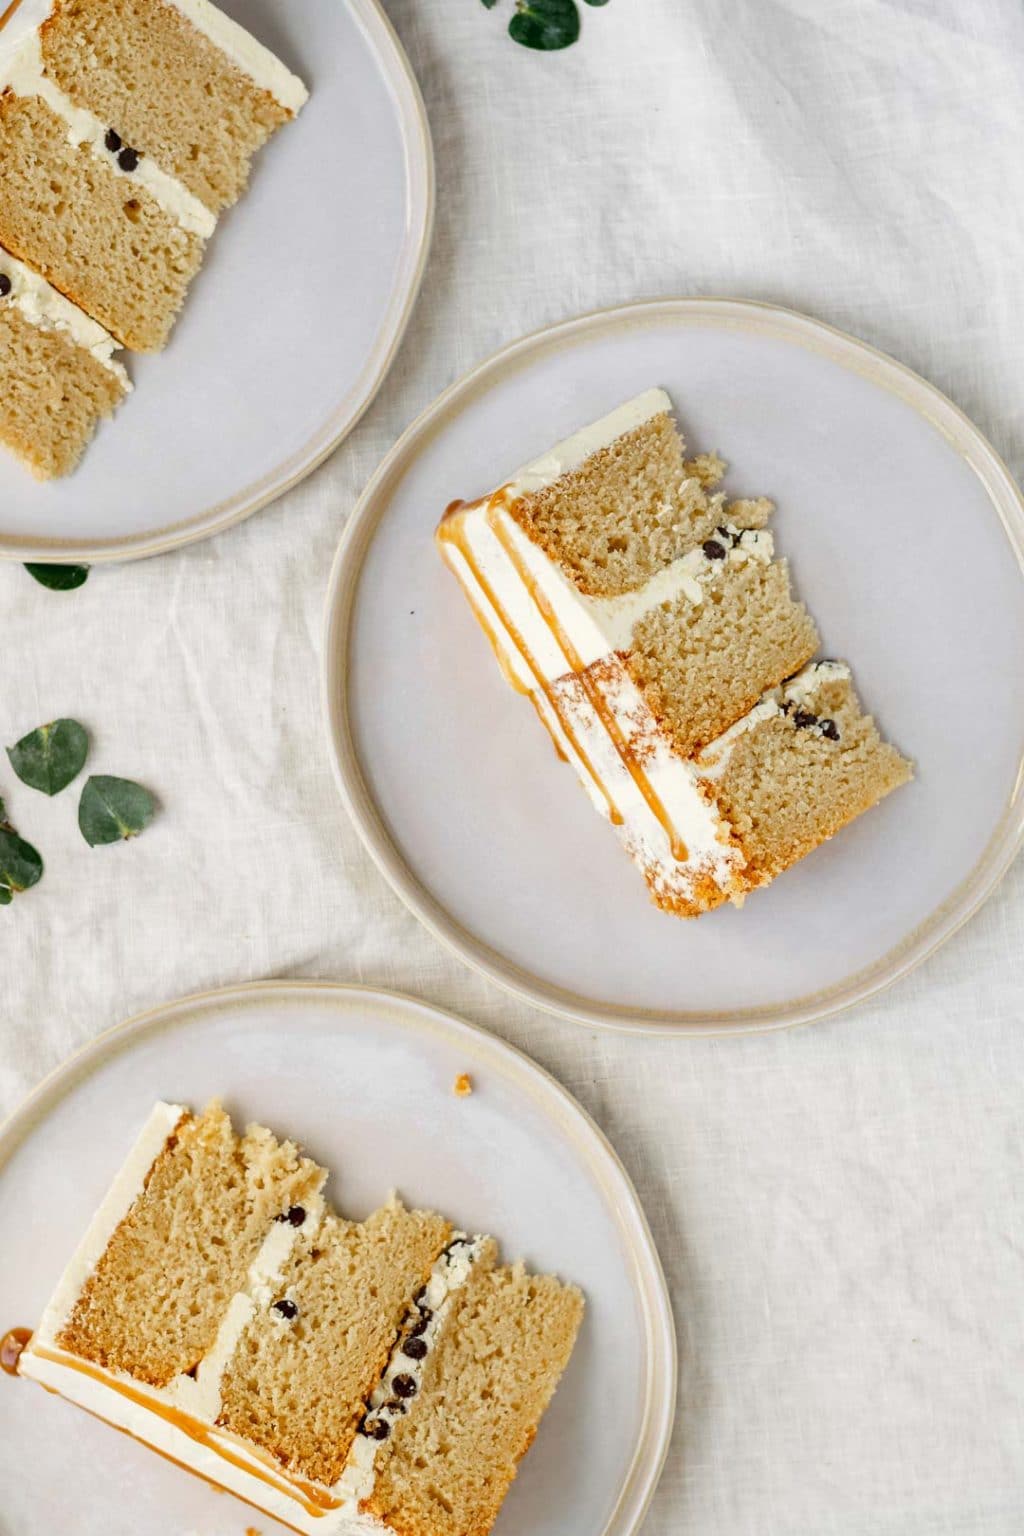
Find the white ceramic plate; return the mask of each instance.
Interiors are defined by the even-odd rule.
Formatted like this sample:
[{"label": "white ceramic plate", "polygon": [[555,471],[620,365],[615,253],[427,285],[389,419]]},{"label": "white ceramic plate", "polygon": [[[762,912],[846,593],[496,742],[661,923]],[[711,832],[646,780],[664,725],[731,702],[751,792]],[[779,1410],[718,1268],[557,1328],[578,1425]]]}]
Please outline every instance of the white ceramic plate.
[{"label": "white ceramic plate", "polygon": [[[572,321],[514,344],[444,394],[406,433],[375,475],[349,525],[331,579],[325,641],[325,704],[339,783],[365,843],[396,890],[430,929],[475,967],[532,1004],[592,1025],[716,1032],[804,1022],[853,1003],[894,980],[944,940],[989,894],[1019,845],[1024,825],[1021,767],[1024,756],[1024,511],[1018,491],[990,446],[952,404],[917,376],[865,345],[795,313],[725,299],[645,303]],[[570,431],[654,383],[670,390],[686,437],[696,450],[719,448],[730,462],[732,492],[775,497],[777,536],[823,633],[825,654],[847,657],[881,726],[919,765],[916,780],[737,910],[727,908],[689,924],[653,909],[641,881],[522,701],[502,683],[488,645],[432,544],[433,528],[449,500],[481,494]]]},{"label": "white ceramic plate", "polygon": [[[238,1121],[256,1119],[297,1138],[333,1172],[328,1190],[343,1213],[363,1217],[395,1187],[410,1202],[435,1205],[470,1229],[495,1232],[506,1255],[575,1280],[586,1292],[588,1314],[570,1367],[499,1519],[495,1536],[629,1536],[642,1522],[667,1449],[675,1407],[675,1338],[665,1282],[647,1225],[628,1177],[600,1131],[564,1090],[527,1058],[480,1030],[412,1000],[365,989],[311,983],[267,983],[186,999],[111,1030],[42,1085],[0,1133],[0,1228],[5,1234],[0,1286],[0,1330],[32,1324],[154,1100],[161,1097],[198,1106],[219,1093]],[[0,1376],[0,1443],[4,1468],[0,1531],[5,1536],[51,1536],[60,1529],[86,1536],[240,1536],[251,1521],[245,1509],[80,1412],[23,1382]],[[474,1079],[474,1095],[457,1099],[452,1083],[464,1071]],[[261,1514],[254,1524],[266,1536],[283,1529]]]},{"label": "white ceramic plate", "polygon": [[137,388],[112,421],[103,425],[74,476],[41,487],[7,454],[0,451],[0,555],[21,561],[121,560],[154,554],[222,530],[269,502],[309,473],[345,436],[376,394],[402,337],[425,264],[433,211],[433,162],[422,100],[400,45],[376,0],[219,0],[223,7],[275,50],[312,88],[310,103],[259,155],[247,196],[222,219],[166,352],[127,361]]}]

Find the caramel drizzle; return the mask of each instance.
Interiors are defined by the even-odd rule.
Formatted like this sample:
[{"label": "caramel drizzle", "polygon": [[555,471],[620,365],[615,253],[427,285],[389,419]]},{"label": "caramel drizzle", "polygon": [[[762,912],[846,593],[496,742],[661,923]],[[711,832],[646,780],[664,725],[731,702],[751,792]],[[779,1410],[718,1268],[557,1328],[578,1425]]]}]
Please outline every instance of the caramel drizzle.
[{"label": "caramel drizzle", "polygon": [[488,513],[487,521],[561,650],[571,671],[578,676],[584,692],[614,745],[622,763],[636,784],[652,813],[661,825],[669,841],[673,857],[680,862],[686,862],[689,854],[662,802],[636,759],[622,730],[607,702],[558,619],[554,609],[523,560],[510,535],[495,513]]},{"label": "caramel drizzle", "polygon": [[[310,1517],[318,1518],[341,1506],[342,1501],[318,1485],[279,1471],[268,1464],[265,1468],[253,1466],[250,1461],[232,1452],[213,1428],[172,1406],[162,1403],[127,1383],[112,1377],[89,1362],[35,1346],[32,1353],[37,1357],[73,1370],[98,1382],[169,1423],[195,1442],[212,1451],[231,1465],[299,1503]],[[254,1446],[251,1454],[263,1460],[263,1453]],[[126,1430],[135,1439],[141,1438]]]},{"label": "caramel drizzle", "polygon": [[486,599],[500,619],[527,667],[533,675],[539,690],[544,694],[568,741],[607,804],[609,817],[613,825],[623,825],[623,816],[579,740],[567,714],[549,681],[540,670],[523,637],[502,606],[479,566],[463,534],[461,520],[456,521],[456,514],[484,503],[464,504],[456,501],[450,505],[437,531],[438,541],[451,543],[461,554]]},{"label": "caramel drizzle", "polygon": [[0,1370],[11,1376],[17,1376],[20,1356],[32,1338],[31,1330],[24,1328],[11,1328],[0,1340]]}]

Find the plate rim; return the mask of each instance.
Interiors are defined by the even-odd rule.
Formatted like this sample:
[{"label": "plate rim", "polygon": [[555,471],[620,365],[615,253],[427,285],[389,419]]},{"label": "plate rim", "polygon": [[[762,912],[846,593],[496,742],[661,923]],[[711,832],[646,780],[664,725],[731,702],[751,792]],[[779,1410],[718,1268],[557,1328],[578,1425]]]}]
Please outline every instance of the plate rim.
[{"label": "plate rim", "polygon": [[487,386],[492,376],[528,363],[532,353],[593,331],[658,322],[696,323],[711,318],[727,328],[774,328],[774,334],[832,358],[901,398],[946,438],[980,480],[1006,534],[1010,551],[1024,575],[1024,494],[995,448],[961,408],[917,372],[880,349],[828,323],[785,306],[750,299],[710,295],[647,298],[594,310],[535,330],[498,349],[442,391],[411,423],[377,467],[350,515],[337,548],[328,583],[322,641],[321,702],[335,782],[364,847],[399,898],[445,948],[507,993],[547,1014],[587,1027],[625,1033],[704,1038],[764,1033],[829,1018],[880,994],[922,964],[967,923],[996,889],[1024,843],[1024,756],[997,826],[975,864],[945,901],[878,960],[829,988],[779,1003],[720,1012],[625,1008],[588,999],[534,976],[467,930],[413,874],[388,829],[359,763],[349,717],[351,623],[366,553],[387,508],[386,489],[441,426],[447,413]]},{"label": "plate rim", "polygon": [[373,1001],[404,1016],[403,1023],[463,1037],[478,1058],[488,1061],[534,1099],[573,1144],[606,1199],[621,1233],[633,1268],[633,1290],[641,1309],[646,1360],[646,1389],[635,1449],[605,1527],[594,1536],[635,1536],[649,1510],[667,1458],[676,1419],[678,1380],[678,1342],[667,1280],[647,1216],[632,1179],[608,1137],[586,1109],[553,1074],[518,1047],[456,1013],[406,993],[365,984],[305,979],[268,979],[201,990],[138,1013],[102,1030],[49,1072],[0,1124],[0,1174],[26,1138],[42,1126],[51,1110],[104,1063],[140,1040],[205,1011],[279,998],[285,1003],[324,997],[343,1007]]},{"label": "plate rim", "polygon": [[0,533],[0,560],[22,563],[104,565],[153,557],[200,541],[232,528],[293,489],[329,458],[349,435],[372,404],[389,373],[407,331],[421,288],[432,243],[436,206],[436,170],[431,130],[420,86],[396,30],[380,0],[344,0],[378,61],[398,118],[403,149],[406,214],[397,280],[373,346],[348,400],[316,427],[306,444],[252,484],[190,517],[147,532],[86,541]]}]

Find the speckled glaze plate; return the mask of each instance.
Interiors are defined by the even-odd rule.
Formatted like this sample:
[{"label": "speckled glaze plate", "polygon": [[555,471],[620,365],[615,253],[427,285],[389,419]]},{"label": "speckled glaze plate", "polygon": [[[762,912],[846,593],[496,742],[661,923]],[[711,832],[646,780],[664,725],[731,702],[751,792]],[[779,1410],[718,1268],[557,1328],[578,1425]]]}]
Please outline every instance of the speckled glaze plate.
[{"label": "speckled glaze plate", "polygon": [[[1019,847],[1024,827],[1024,510],[1019,492],[989,443],[950,401],[920,378],[864,344],[793,312],[741,301],[690,299],[639,304],[574,320],[513,344],[447,391],[409,429],[377,471],[347,527],[330,582],[325,639],[325,711],[339,786],[362,837],[386,877],[419,918],[466,961],[523,1000],[588,1026],[721,1034],[807,1022],[851,1005],[890,984],[941,944],[986,899]],[[685,923],[650,906],[644,885],[525,705],[501,680],[486,641],[431,541],[446,503],[482,494],[568,433],[653,384],[668,388],[693,451],[718,448],[729,461],[731,493],[773,496],[777,537],[822,632],[825,654],[850,659],[863,696],[885,733],[917,763],[917,779],[746,903]]]},{"label": "speckled glaze plate", "polygon": [[[355,987],[282,981],[187,998],[110,1030],[48,1079],[0,1131],[0,1223],[5,1234],[0,1289],[0,1333],[34,1321],[154,1101],[160,1097],[197,1106],[221,1094],[238,1123],[255,1119],[298,1139],[332,1172],[328,1192],[344,1213],[363,1217],[395,1187],[410,1203],[435,1205],[471,1229],[496,1233],[505,1255],[574,1280],[587,1294],[587,1314],[574,1357],[495,1528],[497,1536],[632,1536],[644,1517],[667,1450],[675,1408],[675,1337],[665,1281],[646,1221],[627,1174],[598,1128],[556,1082],[525,1057],[483,1031],[411,999]],[[0,1376],[0,1536],[242,1536],[248,1527],[270,1536],[285,1528],[171,1466],[146,1449],[26,1381]],[[468,1071],[475,1089],[468,1099],[454,1096],[454,1078]]]},{"label": "speckled glaze plate", "polygon": [[378,0],[218,0],[222,7],[280,55],[311,87],[310,103],[258,156],[249,192],[221,221],[167,350],[159,356],[127,359],[136,391],[100,430],[77,471],[68,479],[39,486],[8,453],[0,451],[0,556],[16,560],[99,563],[153,555],[224,530],[296,485],[342,441],[378,391],[404,334],[425,265],[433,214],[434,178],[430,137],[422,100],[403,51]]}]

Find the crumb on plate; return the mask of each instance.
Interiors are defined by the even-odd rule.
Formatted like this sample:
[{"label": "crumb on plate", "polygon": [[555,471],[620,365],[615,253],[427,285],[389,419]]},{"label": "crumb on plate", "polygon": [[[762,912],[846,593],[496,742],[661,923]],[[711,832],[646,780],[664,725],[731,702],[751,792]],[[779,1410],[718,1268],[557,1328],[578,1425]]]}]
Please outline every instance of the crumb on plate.
[{"label": "crumb on plate", "polygon": [[453,1087],[453,1091],[457,1097],[466,1097],[472,1094],[473,1090],[473,1084],[469,1073],[461,1073],[455,1080]]}]

